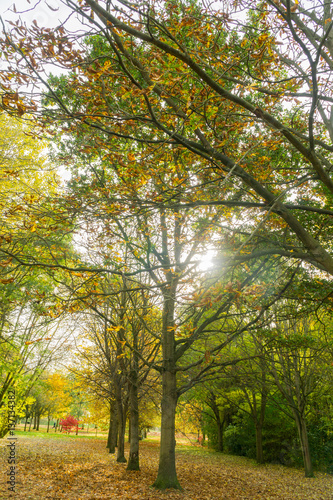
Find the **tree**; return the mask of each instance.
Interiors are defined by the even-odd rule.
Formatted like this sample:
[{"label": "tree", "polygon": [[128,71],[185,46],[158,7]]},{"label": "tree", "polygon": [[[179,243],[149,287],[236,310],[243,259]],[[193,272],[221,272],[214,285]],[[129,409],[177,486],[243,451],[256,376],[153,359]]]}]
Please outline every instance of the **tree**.
[{"label": "tree", "polygon": [[321,366],[326,357],[327,347],[327,340],[319,334],[319,326],[314,319],[301,316],[292,308],[285,313],[283,318],[276,317],[274,329],[276,346],[270,357],[270,371],[274,378],[274,382],[290,408],[290,412],[295,421],[301,447],[306,478],[314,476],[309,443],[307,427],[307,416],[309,411],[311,398],[320,383]]},{"label": "tree", "polygon": [[59,422],[59,418],[64,416],[64,414],[69,412],[71,401],[69,390],[69,386],[67,378],[63,374],[58,372],[50,373],[44,373],[42,378],[43,384],[42,391],[47,403],[47,411],[48,421],[47,432],[49,432],[49,427],[51,416]]},{"label": "tree", "polygon": [[[248,413],[254,422],[256,439],[256,459],[258,463],[264,463],[263,442],[263,432],[265,417],[266,406],[269,399],[269,395],[271,388],[271,383],[269,375],[269,371],[265,357],[265,347],[263,344],[260,330],[247,335],[239,340],[234,348],[234,355],[238,358],[243,358],[250,355],[249,361],[243,361],[234,366],[226,373],[226,377],[231,386],[242,393],[243,397],[241,403],[237,405],[240,411]],[[233,400],[227,395],[221,395],[228,401]]]},{"label": "tree", "polygon": [[128,462],[128,470],[139,470],[139,403],[141,395],[146,393],[150,367],[157,355],[159,346],[154,337],[154,329],[159,322],[157,313],[149,303],[148,297],[138,288],[132,289],[130,284],[124,278],[102,279],[94,282],[94,293],[98,295],[98,300],[88,293],[88,284],[83,292],[86,297],[85,301],[87,309],[81,312],[84,322],[84,335],[94,347],[80,349],[80,357],[87,366],[87,370],[79,372],[80,378],[84,379],[88,385],[96,390],[102,399],[106,399],[110,408],[110,424],[108,444],[109,450],[114,449],[113,426],[117,425],[119,429],[118,440],[117,461],[121,462],[126,461],[124,454],[124,446],[125,426],[128,407],[130,416],[130,454]]}]

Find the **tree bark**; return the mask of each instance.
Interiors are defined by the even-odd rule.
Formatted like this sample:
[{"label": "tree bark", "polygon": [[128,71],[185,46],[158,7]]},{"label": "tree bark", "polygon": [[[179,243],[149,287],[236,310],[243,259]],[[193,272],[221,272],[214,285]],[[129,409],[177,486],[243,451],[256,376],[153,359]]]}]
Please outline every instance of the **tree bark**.
[{"label": "tree bark", "polygon": [[[162,342],[163,366],[162,374],[161,431],[160,451],[158,475],[152,486],[159,489],[173,488],[181,489],[177,476],[176,470],[175,451],[176,442],[175,439],[175,415],[178,397],[177,389],[175,332],[174,315],[177,285],[172,275],[170,270],[166,275],[166,284],[163,293],[164,298],[162,320],[162,334],[161,338]],[[163,212],[161,218],[162,240],[162,249],[167,262],[169,261],[167,255],[167,244],[166,223]]]},{"label": "tree bark", "polygon": [[110,408],[109,426],[108,433],[106,448],[110,450],[109,451],[110,453],[114,453],[115,450],[111,451],[110,451],[112,447],[112,437],[113,423],[114,425],[113,418],[112,409]]},{"label": "tree bark", "polygon": [[255,426],[256,440],[256,459],[257,463],[264,463],[263,450],[263,444],[262,433],[263,427],[261,424],[261,422],[257,422]]},{"label": "tree bark", "polygon": [[37,413],[36,426],[36,430],[39,431],[40,423],[40,418],[41,414],[39,413]]},{"label": "tree bark", "polygon": [[118,428],[117,415],[115,402],[111,402],[110,407],[110,416],[109,429],[107,443],[107,447],[109,451],[109,453],[115,453],[115,450],[117,442],[117,430]]},{"label": "tree bark", "polygon": [[226,416],[222,420],[221,417],[221,413],[218,405],[216,401],[216,395],[212,392],[210,392],[210,396],[208,398],[207,403],[212,410],[214,414],[216,423],[217,425],[217,436],[218,440],[217,445],[217,451],[222,452],[223,452],[224,442],[223,436],[226,419]]},{"label": "tree bark", "polygon": [[117,406],[118,426],[118,437],[117,458],[117,462],[123,463],[127,462],[124,454],[125,444],[125,433],[126,417],[122,400],[122,392],[120,386],[116,390],[117,394],[116,395]]},{"label": "tree bark", "polygon": [[131,419],[129,415],[128,422],[128,443],[132,442],[131,441]]},{"label": "tree bark", "polygon": [[178,480],[176,472],[175,453],[175,447],[176,443],[175,438],[175,412],[177,403],[176,378],[176,374],[172,372],[164,372],[162,378],[163,389],[162,396],[162,402],[161,406],[162,412],[161,431],[160,454],[158,474],[153,486],[158,489],[175,488],[180,489],[180,484]]},{"label": "tree bark", "polygon": [[29,414],[26,410],[26,416],[25,421],[24,432],[26,432],[27,425],[29,417]]},{"label": "tree bark", "polygon": [[130,422],[129,426],[130,442],[130,448],[129,459],[128,463],[127,470],[140,470],[139,463],[139,414],[138,391],[138,360],[136,352],[134,350],[133,357],[133,366],[131,371],[130,382]]},{"label": "tree bark", "polygon": [[218,438],[218,446],[217,451],[222,452],[223,452],[224,444],[223,434],[224,432],[224,421],[220,421],[222,420],[220,418],[217,422]]},{"label": "tree bark", "polygon": [[303,416],[298,413],[294,412],[295,416],[295,419],[299,436],[304,465],[305,477],[310,477],[308,478],[314,477],[313,467],[311,457],[306,422]]},{"label": "tree bark", "polygon": [[[268,392],[265,387],[264,387],[261,392],[260,410],[258,415],[256,400],[256,396],[254,392],[253,397],[253,403],[254,401],[252,413],[254,420],[255,424],[256,440],[256,459],[257,463],[264,463],[263,448],[263,428],[265,417],[265,412],[267,401]],[[266,384],[266,375],[263,367],[262,374],[262,380],[264,385]]]}]

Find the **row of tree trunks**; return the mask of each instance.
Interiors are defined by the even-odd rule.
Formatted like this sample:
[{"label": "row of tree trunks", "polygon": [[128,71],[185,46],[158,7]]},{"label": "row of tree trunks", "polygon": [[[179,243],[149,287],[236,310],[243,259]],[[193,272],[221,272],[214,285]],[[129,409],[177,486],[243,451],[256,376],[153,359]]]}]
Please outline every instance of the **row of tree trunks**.
[{"label": "row of tree trunks", "polygon": [[[33,412],[26,411],[26,413],[24,421],[24,432],[26,432],[28,424],[29,426],[29,431],[31,430],[31,426],[33,421],[33,430],[37,430],[37,432],[40,428],[40,424],[41,412],[37,411]],[[47,430],[47,434],[49,431],[50,427],[51,415],[48,415]],[[59,419],[57,419],[56,424],[55,431],[59,426]]]},{"label": "row of tree trunks", "polygon": [[[126,417],[128,410],[128,404],[122,400],[122,393],[121,386],[119,385],[115,389],[116,400],[110,402],[110,418],[107,442],[107,448],[110,453],[114,453],[117,447],[117,462],[127,462],[124,452]],[[127,470],[139,470],[139,414],[137,373],[134,369],[131,375],[131,381],[129,393],[130,399],[130,419],[129,423],[130,431],[130,450]]]},{"label": "row of tree trunks", "polygon": [[33,430],[35,430],[39,431],[40,423],[40,421],[41,413],[37,411],[34,412],[33,421]]}]

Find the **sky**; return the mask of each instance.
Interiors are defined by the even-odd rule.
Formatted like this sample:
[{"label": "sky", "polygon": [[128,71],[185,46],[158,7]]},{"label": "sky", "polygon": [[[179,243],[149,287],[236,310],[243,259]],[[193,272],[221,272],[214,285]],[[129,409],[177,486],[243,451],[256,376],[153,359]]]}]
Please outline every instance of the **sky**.
[{"label": "sky", "polygon": [[[48,28],[55,28],[66,21],[66,27],[73,31],[84,29],[80,21],[72,11],[60,0],[0,0],[0,15],[7,25],[6,21],[15,20],[20,16],[23,22],[29,26],[35,19],[39,27]],[[13,4],[15,4],[17,13],[15,13],[12,8]],[[49,4],[52,8],[52,11],[48,6]],[[69,15],[70,17],[68,22]]]},{"label": "sky", "polygon": [[[10,12],[10,7],[15,3],[17,13],[22,12],[22,18],[30,24],[35,19],[38,25],[46,27],[54,27],[59,25],[59,15],[55,12],[49,9],[43,0],[30,0],[30,6],[27,0],[1,0],[0,10],[0,14],[5,21],[17,18],[17,14]],[[56,8],[61,5],[60,0],[50,0],[49,4],[54,8]],[[61,11],[66,10],[62,4]]]}]

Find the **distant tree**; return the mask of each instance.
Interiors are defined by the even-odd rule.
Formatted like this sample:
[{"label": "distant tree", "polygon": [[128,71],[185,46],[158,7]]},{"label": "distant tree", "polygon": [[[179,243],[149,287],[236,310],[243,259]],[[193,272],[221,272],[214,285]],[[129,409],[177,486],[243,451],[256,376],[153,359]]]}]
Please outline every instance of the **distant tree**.
[{"label": "distant tree", "polygon": [[72,402],[69,390],[69,382],[65,375],[59,372],[48,373],[46,372],[41,379],[43,395],[46,401],[46,411],[48,420],[47,431],[48,433],[50,422],[52,417],[59,422],[60,417],[63,417],[68,411]]}]

